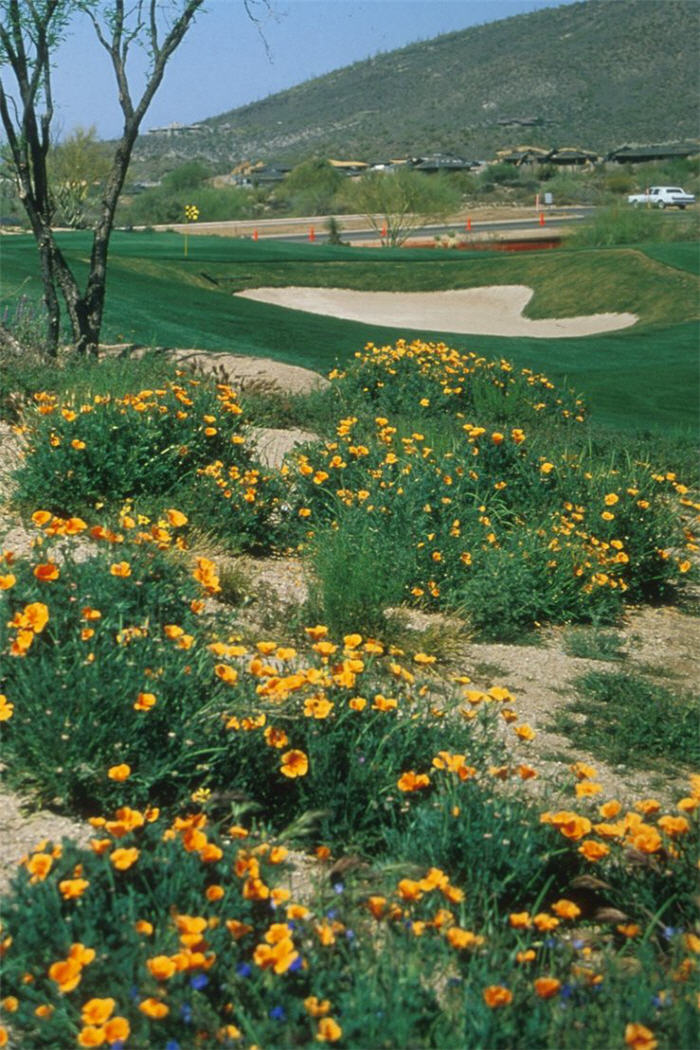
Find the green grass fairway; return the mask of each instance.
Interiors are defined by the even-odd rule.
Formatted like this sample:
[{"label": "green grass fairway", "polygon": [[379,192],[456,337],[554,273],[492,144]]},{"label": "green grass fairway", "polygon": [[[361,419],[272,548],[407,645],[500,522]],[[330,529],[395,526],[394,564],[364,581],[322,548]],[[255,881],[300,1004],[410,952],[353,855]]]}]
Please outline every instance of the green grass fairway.
[{"label": "green grass fairway", "polygon": [[[112,241],[104,331],[104,341],[132,341],[148,345],[195,347],[268,357],[324,371],[345,360],[367,342],[384,343],[403,337],[439,338],[461,348],[509,358],[519,365],[544,371],[554,380],[568,379],[588,400],[599,422],[627,430],[690,429],[696,425],[699,387],[697,346],[698,282],[692,271],[698,248],[695,244],[644,245],[641,249],[570,249],[514,254],[436,250],[367,249],[191,236],[186,259],[179,234],[116,233]],[[526,312],[529,317],[553,317],[609,311],[634,311],[641,318],[637,325],[620,333],[561,340],[454,335],[402,330],[334,319],[235,298],[232,293],[247,287],[298,285],[412,291],[475,287],[493,284],[527,284],[536,290]],[[0,240],[1,307],[23,294],[37,300],[41,295],[34,242],[28,235]],[[82,277],[85,273],[91,237],[86,233],[58,234],[59,243]]]},{"label": "green grass fairway", "polygon": [[700,276],[700,244],[696,242],[683,242],[675,243],[671,242],[643,246],[644,253],[651,258],[665,264]]}]

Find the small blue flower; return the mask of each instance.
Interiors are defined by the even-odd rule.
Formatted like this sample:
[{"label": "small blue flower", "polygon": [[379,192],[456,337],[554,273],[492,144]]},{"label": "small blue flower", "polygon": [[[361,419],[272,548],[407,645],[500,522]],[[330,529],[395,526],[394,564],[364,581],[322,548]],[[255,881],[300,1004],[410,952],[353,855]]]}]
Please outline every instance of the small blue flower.
[{"label": "small blue flower", "polygon": [[288,968],[289,972],[295,972],[302,968],[303,964],[301,956],[297,956],[297,958],[292,962]]},{"label": "small blue flower", "polygon": [[201,973],[202,974],[197,974],[190,979],[190,986],[196,990],[200,990],[204,988],[209,982],[209,978],[205,974]]},{"label": "small blue flower", "polygon": [[679,928],[674,927],[670,926],[662,926],[662,933],[665,938],[669,940],[678,933],[680,932]]},{"label": "small blue flower", "polygon": [[141,999],[141,992],[138,986],[131,986],[129,993],[129,997],[133,1000]]},{"label": "small blue flower", "polygon": [[279,1005],[272,1008],[269,1012],[269,1016],[272,1020],[276,1020],[281,1021],[285,1020],[286,1016],[283,1006]]},{"label": "small blue flower", "polygon": [[180,1050],[180,1043],[174,1039],[169,1039],[165,1046],[165,1050]]},{"label": "small blue flower", "polygon": [[235,971],[238,976],[242,978],[246,978],[250,976],[252,972],[252,967],[247,963],[239,963],[236,967]]},{"label": "small blue flower", "polygon": [[189,1003],[182,1003],[180,1009],[180,1014],[185,1023],[190,1023],[192,1016],[192,1009]]},{"label": "small blue flower", "polygon": [[355,938],[355,932],[351,929],[346,929],[345,934],[346,939],[352,942]]},{"label": "small blue flower", "polygon": [[327,919],[328,918],[332,920],[335,920],[338,914],[336,909],[331,909],[326,912]]},{"label": "small blue flower", "polygon": [[333,884],[333,889],[335,893],[339,895],[344,892],[344,884],[340,882]]},{"label": "small blue flower", "polygon": [[579,950],[584,947],[585,943],[583,939],[577,938],[572,941],[572,946],[575,950]]},{"label": "small blue flower", "polygon": [[558,939],[551,937],[544,939],[543,943],[545,948],[553,948],[559,945]]}]

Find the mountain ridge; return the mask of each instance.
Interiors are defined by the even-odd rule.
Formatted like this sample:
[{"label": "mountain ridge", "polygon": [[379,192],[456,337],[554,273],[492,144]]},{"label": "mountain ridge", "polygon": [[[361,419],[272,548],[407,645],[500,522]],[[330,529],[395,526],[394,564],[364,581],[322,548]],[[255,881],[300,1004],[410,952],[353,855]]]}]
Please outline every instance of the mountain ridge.
[{"label": "mountain ridge", "polygon": [[443,151],[470,157],[493,155],[496,149],[523,141],[535,145],[580,145],[603,153],[626,142],[657,142],[699,137],[697,56],[700,50],[700,5],[691,0],[583,0],[577,3],[537,11],[457,31],[377,55],[202,121],[198,133],[141,135],[136,156],[197,155],[217,164],[250,158],[294,164],[310,154],[368,160]]}]

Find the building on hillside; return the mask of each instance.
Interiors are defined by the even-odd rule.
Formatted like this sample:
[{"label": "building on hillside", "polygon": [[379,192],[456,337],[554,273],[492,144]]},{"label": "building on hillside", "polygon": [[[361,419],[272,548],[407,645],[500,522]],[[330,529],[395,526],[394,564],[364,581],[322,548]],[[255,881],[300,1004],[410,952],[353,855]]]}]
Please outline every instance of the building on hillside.
[{"label": "building on hillside", "polygon": [[639,163],[669,160],[700,155],[700,141],[696,141],[640,145],[625,145],[612,151],[605,156],[606,161],[620,164]]},{"label": "building on hillside", "polygon": [[147,134],[163,136],[170,138],[186,134],[201,133],[209,132],[212,130],[208,126],[200,124],[183,124],[175,122],[162,127],[150,128]]},{"label": "building on hillside", "polygon": [[558,147],[551,150],[544,159],[546,163],[562,167],[574,168],[579,169],[584,167],[589,168],[593,167],[600,159],[599,155],[590,150],[582,149],[578,147]]},{"label": "building on hillside", "polygon": [[369,168],[369,164],[362,161],[329,159],[328,162],[330,166],[341,174],[351,177],[361,175]]},{"label": "building on hillside", "polygon": [[532,116],[526,117],[509,117],[497,119],[496,124],[503,127],[511,126],[515,127],[519,126],[524,127],[542,126],[546,122],[540,117]]},{"label": "building on hillside", "polygon": [[414,170],[429,173],[434,173],[460,171],[469,171],[476,166],[475,162],[470,161],[450,155],[440,153],[424,157],[419,157],[411,158],[410,163]]},{"label": "building on hillside", "polygon": [[550,151],[541,147],[522,145],[499,150],[496,154],[496,162],[511,164],[518,167],[528,164],[542,163],[546,161]]},{"label": "building on hillside", "polygon": [[409,160],[405,158],[396,158],[374,162],[369,166],[369,170],[373,172],[380,172],[390,174],[409,165]]},{"label": "building on hillside", "polygon": [[244,161],[235,166],[228,178],[229,183],[238,187],[249,188],[281,182],[291,169],[281,165],[270,165],[262,161],[254,162]]}]

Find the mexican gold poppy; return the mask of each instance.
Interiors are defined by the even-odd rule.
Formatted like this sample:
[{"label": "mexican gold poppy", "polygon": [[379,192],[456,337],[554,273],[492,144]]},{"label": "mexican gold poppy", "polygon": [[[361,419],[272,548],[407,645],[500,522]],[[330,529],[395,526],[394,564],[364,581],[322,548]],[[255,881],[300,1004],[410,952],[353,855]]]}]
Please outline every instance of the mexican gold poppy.
[{"label": "mexican gold poppy", "polygon": [[135,848],[120,848],[113,851],[110,855],[110,860],[116,869],[122,871],[128,870],[137,861],[140,854],[139,850]]},{"label": "mexican gold poppy", "polygon": [[136,701],[132,705],[135,710],[146,711],[151,709],[157,702],[157,698],[153,693],[142,692],[138,694]]},{"label": "mexican gold poppy", "polygon": [[51,562],[38,564],[34,569],[33,573],[38,580],[44,582],[49,582],[57,580],[60,575],[60,571],[57,565]]},{"label": "mexican gold poppy", "polygon": [[337,1042],[342,1036],[342,1029],[338,1023],[331,1017],[324,1017],[319,1020],[316,1040],[320,1041]]},{"label": "mexican gold poppy", "polygon": [[492,1009],[500,1008],[509,1005],[512,1001],[513,997],[512,993],[508,988],[498,985],[491,985],[483,990],[483,999],[487,1006]]},{"label": "mexican gold poppy", "polygon": [[169,1007],[164,1003],[159,1000],[152,997],[149,997],[139,1003],[139,1010],[148,1017],[155,1020],[161,1019],[167,1016],[169,1012]]},{"label": "mexican gold poppy", "polygon": [[117,1004],[113,998],[92,998],[84,1004],[81,1010],[81,1020],[84,1025],[102,1025],[110,1018]]},{"label": "mexican gold poppy", "polygon": [[548,999],[557,995],[561,988],[561,983],[557,978],[544,976],[536,979],[534,983],[535,992],[538,997],[544,999]]},{"label": "mexican gold poppy", "polygon": [[302,750],[293,749],[282,754],[282,765],[280,769],[281,773],[285,776],[292,779],[303,776],[308,772],[309,764],[307,755]]},{"label": "mexican gold poppy", "polygon": [[656,1050],[658,1043],[650,1029],[639,1023],[633,1022],[627,1024],[625,1030],[625,1044],[632,1050]]},{"label": "mexican gold poppy", "polygon": [[430,777],[426,774],[417,774],[415,771],[411,770],[402,774],[397,782],[397,787],[404,792],[411,792],[430,786]]},{"label": "mexican gold poppy", "polygon": [[580,845],[577,851],[588,860],[592,862],[597,862],[607,855],[610,851],[609,847],[603,843],[592,840],[588,840]]},{"label": "mexican gold poppy", "polygon": [[131,774],[131,768],[127,763],[122,763],[109,768],[107,774],[109,779],[119,782],[125,781]]}]

